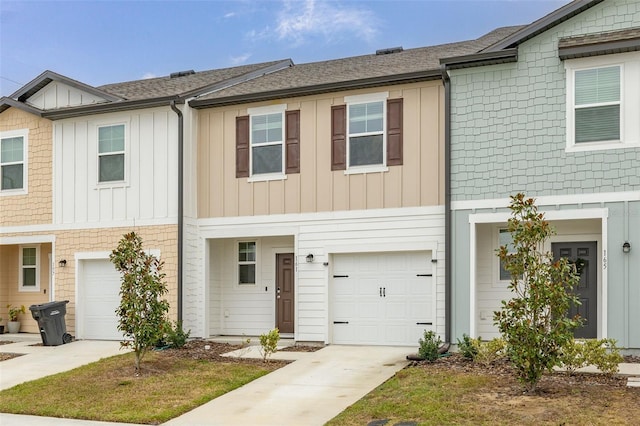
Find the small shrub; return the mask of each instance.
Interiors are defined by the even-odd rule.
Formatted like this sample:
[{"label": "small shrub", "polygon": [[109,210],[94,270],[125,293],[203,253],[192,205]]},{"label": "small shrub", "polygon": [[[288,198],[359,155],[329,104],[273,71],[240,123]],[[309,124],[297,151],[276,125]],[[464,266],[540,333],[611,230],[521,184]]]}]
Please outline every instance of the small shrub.
[{"label": "small shrub", "polygon": [[268,333],[260,335],[260,340],[261,348],[260,352],[263,357],[263,361],[266,362],[271,355],[277,351],[277,345],[280,338],[279,331],[277,327]]},{"label": "small shrub", "polygon": [[623,360],[616,345],[616,339],[573,339],[563,346],[562,350],[561,361],[564,367],[570,374],[574,374],[577,369],[590,365],[597,367],[602,372],[608,375],[612,375],[618,372],[618,366]]},{"label": "small shrub", "polygon": [[432,331],[428,331],[424,330],[424,338],[419,339],[419,348],[418,355],[422,358],[429,361],[435,361],[438,357],[438,350],[442,342],[439,336],[438,336]]},{"label": "small shrub", "polygon": [[479,337],[478,339],[472,339],[475,348],[477,352],[474,360],[479,363],[487,366],[506,356],[506,343],[504,339],[496,338],[486,342],[481,341]]},{"label": "small shrub", "polygon": [[169,324],[167,328],[165,340],[173,348],[179,348],[183,347],[186,343],[190,335],[191,330],[184,332],[182,325],[182,321],[175,322],[173,327]]},{"label": "small shrub", "polygon": [[475,340],[481,340],[481,338],[475,339],[471,338],[468,334],[463,334],[463,340],[457,339],[459,352],[461,353],[463,357],[474,360],[478,352],[476,345],[474,343]]},{"label": "small shrub", "polygon": [[250,351],[251,339],[247,337],[243,333],[243,339],[240,343],[240,349],[237,350],[235,355],[238,359],[243,357]]}]

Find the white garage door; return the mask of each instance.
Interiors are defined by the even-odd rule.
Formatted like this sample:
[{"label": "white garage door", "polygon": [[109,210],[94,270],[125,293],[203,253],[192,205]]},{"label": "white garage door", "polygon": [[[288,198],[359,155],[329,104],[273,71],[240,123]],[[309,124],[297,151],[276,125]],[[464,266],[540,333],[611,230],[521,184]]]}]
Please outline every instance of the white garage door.
[{"label": "white garage door", "polygon": [[83,331],[81,337],[85,339],[114,340],[122,340],[122,334],[117,330],[118,318],[115,312],[120,302],[119,292],[120,288],[120,275],[110,261],[101,259],[99,260],[81,260],[81,271],[78,284],[80,295],[82,325],[78,327]]},{"label": "white garage door", "polygon": [[424,330],[435,329],[435,288],[432,273],[431,252],[423,252],[347,254],[334,255],[331,297],[331,310],[332,342],[338,344],[395,345],[404,345],[417,346],[419,338],[423,336]]}]

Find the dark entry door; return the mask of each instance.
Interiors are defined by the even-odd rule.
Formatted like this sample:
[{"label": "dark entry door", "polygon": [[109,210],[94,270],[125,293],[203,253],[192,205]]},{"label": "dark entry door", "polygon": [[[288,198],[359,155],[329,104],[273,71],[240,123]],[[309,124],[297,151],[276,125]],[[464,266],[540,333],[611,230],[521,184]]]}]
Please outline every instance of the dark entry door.
[{"label": "dark entry door", "polygon": [[281,333],[294,333],[294,253],[287,253],[285,254],[276,254],[276,261],[277,269],[276,278],[276,325]]},{"label": "dark entry door", "polygon": [[570,307],[570,317],[579,314],[584,320],[583,326],[577,329],[574,334],[576,338],[597,338],[597,242],[568,242],[564,243],[552,243],[552,250],[555,260],[562,257],[567,258],[576,263],[580,276],[579,284],[575,291],[582,305]]}]

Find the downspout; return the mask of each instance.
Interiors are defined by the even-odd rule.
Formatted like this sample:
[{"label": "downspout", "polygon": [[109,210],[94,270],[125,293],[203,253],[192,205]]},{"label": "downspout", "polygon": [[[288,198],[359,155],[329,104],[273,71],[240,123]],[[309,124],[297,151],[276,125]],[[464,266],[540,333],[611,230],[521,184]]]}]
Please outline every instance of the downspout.
[{"label": "downspout", "polygon": [[183,220],[184,176],[183,157],[184,155],[183,114],[176,106],[176,100],[171,100],[170,105],[171,109],[177,114],[178,118],[178,226],[177,283],[178,296],[177,315],[177,319],[180,323],[183,318],[182,312],[183,298],[183,229],[184,225]]},{"label": "downspout", "polygon": [[451,193],[451,97],[450,80],[445,64],[441,68],[444,87],[444,126],[445,162],[444,166],[445,170],[445,338],[445,342],[451,342],[452,292],[451,274],[452,272],[452,258]]}]

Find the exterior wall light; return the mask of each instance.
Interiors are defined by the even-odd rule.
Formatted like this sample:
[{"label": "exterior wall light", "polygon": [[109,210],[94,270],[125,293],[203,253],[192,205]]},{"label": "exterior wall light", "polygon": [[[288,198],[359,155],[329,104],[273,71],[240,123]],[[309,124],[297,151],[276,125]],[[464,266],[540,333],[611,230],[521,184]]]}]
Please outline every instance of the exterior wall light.
[{"label": "exterior wall light", "polygon": [[628,241],[624,243],[622,247],[624,253],[629,253],[631,249],[631,246],[629,242]]},{"label": "exterior wall light", "polygon": [[59,261],[59,267],[66,267],[67,261],[64,259],[63,259]]},{"label": "exterior wall light", "polygon": [[314,258],[314,255],[310,253],[306,257],[306,262],[308,263],[312,263]]}]

